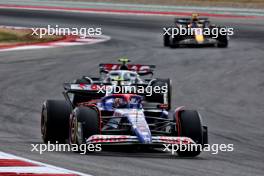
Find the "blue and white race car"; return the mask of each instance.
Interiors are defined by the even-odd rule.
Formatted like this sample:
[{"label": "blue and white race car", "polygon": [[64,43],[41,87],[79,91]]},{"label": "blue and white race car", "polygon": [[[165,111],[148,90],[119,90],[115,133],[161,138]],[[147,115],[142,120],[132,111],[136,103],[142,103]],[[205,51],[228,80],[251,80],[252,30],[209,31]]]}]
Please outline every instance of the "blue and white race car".
[{"label": "blue and white race car", "polygon": [[[77,84],[67,89],[64,93],[66,101],[56,100],[48,100],[43,104],[42,113],[42,135],[44,142],[51,141],[64,141],[69,138],[70,143],[79,145],[84,144],[118,145],[129,145],[150,146],[154,148],[161,148],[165,145],[185,145],[198,144],[201,146],[208,143],[207,136],[207,127],[202,124],[200,115],[197,111],[191,110],[187,110],[182,107],[176,108],[171,118],[166,108],[167,104],[145,104],[143,97],[135,94],[115,94],[92,100],[75,104],[68,95],[71,94],[81,94],[86,92],[81,84],[79,90]],[[201,150],[187,151],[176,151],[181,156],[196,156],[200,154]]]}]

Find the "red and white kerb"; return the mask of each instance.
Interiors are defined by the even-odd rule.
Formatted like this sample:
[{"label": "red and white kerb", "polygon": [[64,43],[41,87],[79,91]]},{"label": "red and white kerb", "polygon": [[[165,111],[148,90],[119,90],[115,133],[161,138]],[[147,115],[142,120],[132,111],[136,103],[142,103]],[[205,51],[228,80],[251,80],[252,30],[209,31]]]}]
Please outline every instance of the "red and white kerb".
[{"label": "red and white kerb", "polygon": [[92,175],[77,172],[61,168],[46,164],[40,162],[34,161],[20,157],[5,153],[0,151],[0,176],[90,176]]}]

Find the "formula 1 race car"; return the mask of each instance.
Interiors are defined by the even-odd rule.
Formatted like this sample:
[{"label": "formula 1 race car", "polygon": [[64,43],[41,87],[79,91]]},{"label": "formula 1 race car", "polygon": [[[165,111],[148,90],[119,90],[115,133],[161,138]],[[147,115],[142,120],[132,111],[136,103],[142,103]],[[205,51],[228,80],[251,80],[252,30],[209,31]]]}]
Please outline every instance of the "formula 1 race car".
[{"label": "formula 1 race car", "polygon": [[[128,64],[127,63],[131,61],[126,58],[119,59],[120,64],[116,64],[108,63],[99,64],[100,72],[100,77],[94,77],[84,76],[80,79],[73,81],[77,84],[84,84],[89,85],[93,88],[105,86],[105,88],[113,86],[126,87],[137,87],[131,91],[127,92],[118,92],[121,93],[134,93],[145,97],[146,100],[150,102],[166,104],[168,105],[167,110],[171,109],[171,80],[169,79],[153,78],[153,72],[155,65]],[[74,102],[78,102],[83,101],[82,96],[74,95]],[[149,90],[144,92],[138,91],[142,88]],[[160,89],[164,90],[160,92],[152,91]],[[91,95],[91,99],[93,99],[95,95]],[[97,92],[95,96],[98,96]],[[151,76],[147,78],[146,76]],[[150,90],[152,92],[150,95]],[[88,100],[86,96],[86,101]]]},{"label": "formula 1 race car", "polygon": [[219,47],[224,48],[228,47],[228,43],[229,37],[233,33],[232,28],[227,28],[222,26],[218,26],[214,24],[210,24],[212,23],[207,19],[209,18],[198,18],[198,14],[193,14],[191,18],[176,18],[175,21],[175,25],[170,27],[164,28],[163,39],[164,46],[167,47],[176,48],[185,45],[196,45],[194,46],[201,45],[211,45]]},{"label": "formula 1 race car", "polygon": [[[182,107],[176,109],[174,115],[170,118],[165,108],[167,106],[163,104],[151,104],[145,103],[142,96],[131,94],[115,94],[85,102],[75,104],[70,98],[70,94],[85,94],[88,92],[82,87],[85,85],[67,84],[64,93],[66,100],[48,100],[44,102],[42,109],[41,127],[42,137],[44,142],[53,141],[58,141],[63,142],[68,139],[70,143],[75,145],[90,144],[100,144],[103,146],[129,145],[130,146],[147,146],[155,148],[162,148],[166,144],[176,145],[185,144],[185,145],[196,144],[203,146],[208,143],[207,134],[207,127],[203,126],[200,115],[197,111],[187,110]],[[177,151],[179,156],[189,156],[193,157],[199,155],[201,151],[200,149],[193,151]]]}]

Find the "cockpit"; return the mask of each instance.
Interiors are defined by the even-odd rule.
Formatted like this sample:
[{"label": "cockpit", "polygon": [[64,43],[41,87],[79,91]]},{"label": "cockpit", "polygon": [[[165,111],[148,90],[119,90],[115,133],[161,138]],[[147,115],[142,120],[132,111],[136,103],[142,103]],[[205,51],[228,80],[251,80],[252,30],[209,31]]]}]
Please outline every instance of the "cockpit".
[{"label": "cockpit", "polygon": [[100,104],[101,105],[103,109],[108,110],[118,109],[122,108],[135,109],[141,109],[142,107],[142,97],[137,95],[125,94],[123,95],[114,95],[108,96],[103,98]]},{"label": "cockpit", "polygon": [[111,83],[113,85],[118,85],[118,84],[122,85],[126,85],[137,84],[142,83],[142,81],[137,73],[133,71],[123,70],[116,70],[114,71],[110,71],[106,76],[104,79],[104,83]]}]

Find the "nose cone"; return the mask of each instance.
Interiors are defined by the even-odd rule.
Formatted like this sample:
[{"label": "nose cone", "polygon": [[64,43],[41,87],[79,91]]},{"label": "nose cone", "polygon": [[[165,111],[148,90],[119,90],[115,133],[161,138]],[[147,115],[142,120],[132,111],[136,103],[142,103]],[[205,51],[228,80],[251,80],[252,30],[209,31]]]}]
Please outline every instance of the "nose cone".
[{"label": "nose cone", "polygon": [[150,132],[145,132],[138,130],[138,134],[137,135],[140,142],[140,143],[144,144],[148,144],[152,143],[152,140]]},{"label": "nose cone", "polygon": [[203,43],[204,42],[204,38],[202,29],[200,28],[199,28],[195,30],[195,38],[198,43]]},{"label": "nose cone", "polygon": [[198,43],[203,43],[204,41],[204,36],[202,35],[196,35],[195,38]]},{"label": "nose cone", "polygon": [[142,110],[138,110],[135,114],[135,112],[130,114],[128,117],[128,119],[132,125],[132,128],[134,132],[138,138],[139,142],[143,144],[147,144],[152,143],[152,138],[150,130],[148,125],[145,119],[145,118],[144,114]]}]

